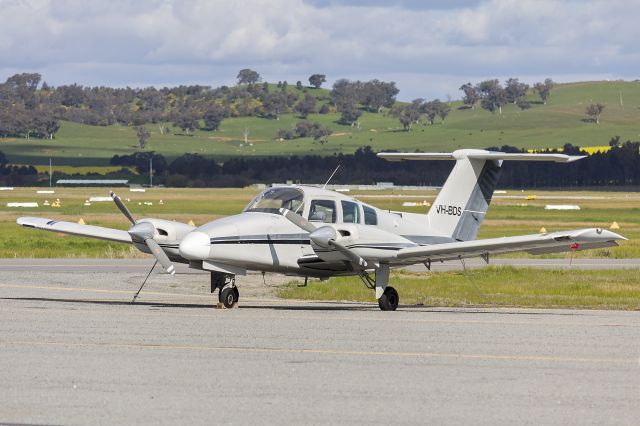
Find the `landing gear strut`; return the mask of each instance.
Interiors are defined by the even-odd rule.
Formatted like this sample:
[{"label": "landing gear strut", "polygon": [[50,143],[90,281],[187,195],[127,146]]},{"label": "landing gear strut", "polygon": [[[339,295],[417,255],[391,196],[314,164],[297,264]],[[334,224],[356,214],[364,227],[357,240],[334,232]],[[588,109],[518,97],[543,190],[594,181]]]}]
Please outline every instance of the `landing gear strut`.
[{"label": "landing gear strut", "polygon": [[388,264],[381,264],[375,274],[375,279],[365,272],[360,273],[359,275],[364,284],[371,289],[375,289],[376,296],[380,309],[384,311],[394,311],[397,309],[399,302],[399,297],[397,291],[392,287],[388,286],[390,271]]},{"label": "landing gear strut", "polygon": [[235,275],[211,271],[211,294],[216,290],[214,289],[219,289],[218,297],[219,299],[219,303],[223,305],[227,308],[232,308],[238,303],[239,297],[239,291],[235,284]]}]

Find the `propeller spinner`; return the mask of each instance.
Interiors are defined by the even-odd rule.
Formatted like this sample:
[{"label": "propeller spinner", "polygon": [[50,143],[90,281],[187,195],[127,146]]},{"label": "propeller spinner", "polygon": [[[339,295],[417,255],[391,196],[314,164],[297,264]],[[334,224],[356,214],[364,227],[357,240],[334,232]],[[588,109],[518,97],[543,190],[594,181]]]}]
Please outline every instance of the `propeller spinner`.
[{"label": "propeller spinner", "polygon": [[150,251],[166,271],[168,274],[175,275],[175,268],[171,261],[159,245],[154,239],[155,232],[155,228],[153,224],[149,222],[136,222],[128,209],[117,194],[111,191],[110,194],[115,203],[124,216],[132,223],[132,227],[127,231],[133,240],[141,240],[146,244]]}]

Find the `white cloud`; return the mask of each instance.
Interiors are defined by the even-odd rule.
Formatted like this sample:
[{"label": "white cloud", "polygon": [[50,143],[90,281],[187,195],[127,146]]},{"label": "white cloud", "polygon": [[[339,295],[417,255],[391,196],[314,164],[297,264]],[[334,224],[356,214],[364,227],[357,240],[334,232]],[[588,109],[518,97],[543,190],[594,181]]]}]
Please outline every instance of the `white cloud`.
[{"label": "white cloud", "polygon": [[397,81],[402,98],[458,96],[459,84],[490,77],[552,78],[566,81],[569,76],[635,78],[640,61],[636,42],[640,31],[635,21],[640,8],[636,1],[571,1],[527,0],[457,1],[450,7],[433,7],[433,2],[400,1],[393,3],[374,0],[367,1],[239,0],[119,0],[110,2],[71,0],[0,0],[0,79],[14,72],[39,71],[49,83],[58,84],[75,82],[94,85],[231,84],[239,68],[252,67],[269,80],[305,81],[312,72],[324,72],[331,80],[342,77],[363,79],[374,78]]}]

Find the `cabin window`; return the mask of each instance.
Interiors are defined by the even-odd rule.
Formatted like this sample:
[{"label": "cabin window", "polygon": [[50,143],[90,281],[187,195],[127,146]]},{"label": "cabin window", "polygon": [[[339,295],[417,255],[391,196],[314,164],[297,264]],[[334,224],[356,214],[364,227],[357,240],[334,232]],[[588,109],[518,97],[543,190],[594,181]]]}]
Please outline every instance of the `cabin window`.
[{"label": "cabin window", "polygon": [[279,213],[279,209],[284,208],[295,212],[296,213],[301,214],[303,207],[303,192],[295,188],[279,187],[281,188],[271,188],[263,192],[253,199],[244,210],[246,212],[256,212]]},{"label": "cabin window", "polygon": [[336,219],[336,206],[334,200],[312,200],[310,206],[309,215],[308,219],[311,221],[320,222],[331,223],[335,223]]},{"label": "cabin window", "polygon": [[378,224],[376,211],[373,208],[363,205],[364,217],[366,226],[367,225],[376,225]]},{"label": "cabin window", "polygon": [[358,205],[357,203],[348,201],[341,201],[343,216],[343,223],[360,223],[360,215]]}]

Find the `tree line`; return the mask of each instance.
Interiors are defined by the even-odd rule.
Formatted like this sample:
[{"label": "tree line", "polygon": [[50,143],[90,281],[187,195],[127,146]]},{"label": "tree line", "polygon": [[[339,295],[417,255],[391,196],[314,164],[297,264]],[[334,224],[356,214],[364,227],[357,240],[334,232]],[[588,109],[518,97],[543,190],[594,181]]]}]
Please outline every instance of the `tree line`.
[{"label": "tree line", "polygon": [[[216,131],[225,118],[254,116],[278,120],[282,114],[293,113],[306,121],[310,114],[340,113],[338,123],[360,128],[359,120],[364,111],[378,113],[384,110],[399,120],[404,130],[409,131],[424,118],[432,125],[438,117],[442,125],[452,108],[449,101],[416,99],[409,103],[395,103],[399,90],[394,83],[375,79],[368,81],[337,79],[329,92],[317,90],[326,82],[326,75],[317,73],[310,76],[308,87],[298,80],[294,86],[280,80],[275,86],[265,82],[257,71],[243,68],[237,75],[237,85],[214,88],[202,85],[185,85],[169,88],[134,88],[86,87],[76,84],[53,87],[46,83],[38,73],[25,73],[13,75],[0,85],[0,137],[39,138],[54,138],[59,129],[61,120],[96,126],[118,124],[135,127],[140,148],[145,148],[151,135],[146,126],[156,126],[161,136],[171,131],[171,125],[187,137],[197,130]],[[525,96],[532,91],[537,94],[542,105],[548,101],[555,83],[549,78],[531,86],[511,77],[502,84],[496,79],[485,80],[476,84],[466,83],[461,86],[463,108],[475,108],[477,104],[491,112],[501,114],[503,105],[513,103],[523,110],[531,108],[531,102]],[[589,120],[598,123],[605,104],[594,103],[587,106],[585,112]],[[291,129],[281,128],[272,136],[276,139],[289,139],[302,137],[297,125]],[[325,143],[330,129],[316,127],[309,136],[320,143]]]},{"label": "tree line", "polygon": [[[169,161],[163,155],[152,152],[139,152],[129,155],[111,157],[110,164],[124,168],[104,176],[94,173],[82,176],[78,174],[70,175],[54,172],[54,181],[66,177],[105,178],[126,178],[138,183],[146,183],[151,158],[154,170],[154,182],[172,187],[242,187],[256,183],[273,183],[291,181],[303,183],[320,183],[326,180],[333,170],[340,164],[340,170],[331,181],[338,184],[374,184],[378,182],[393,182],[397,185],[415,185],[438,186],[443,184],[453,165],[449,162],[424,162],[416,161],[400,163],[381,160],[369,146],[358,149],[354,154],[338,154],[326,157],[312,155],[304,156],[251,158],[247,157],[232,158],[222,162],[196,154],[188,153]],[[593,154],[582,160],[568,164],[532,162],[505,162],[499,186],[507,188],[621,186],[640,185],[640,142],[621,142],[619,137],[613,137],[609,143],[611,150]],[[0,151],[0,182],[4,185],[28,185],[48,184],[48,173],[40,174],[32,167],[10,165]],[[572,155],[585,155],[578,147],[566,144],[561,152]],[[518,148],[504,146],[487,149],[508,152],[524,152]]]},{"label": "tree line", "polygon": [[[255,183],[271,183],[291,181],[305,183],[322,183],[339,164],[340,170],[331,181],[338,184],[374,184],[378,182],[393,182],[397,185],[415,185],[438,186],[443,184],[451,169],[453,164],[448,162],[428,162],[412,161],[400,163],[381,160],[371,148],[367,146],[356,150],[354,154],[338,154],[326,157],[311,155],[307,156],[269,157],[260,158],[246,157],[232,158],[220,163],[196,154],[186,154],[168,163],[161,155],[152,153],[137,153],[130,156],[113,156],[111,165],[124,165],[134,167],[141,174],[148,174],[149,158],[153,155],[154,175],[164,176],[167,186],[219,187],[232,186],[245,186]],[[609,141],[610,151],[594,153],[579,161],[568,164],[537,162],[505,162],[499,186],[511,188],[619,186],[640,185],[640,142],[621,142],[618,136]],[[566,143],[561,152],[570,155],[587,155],[578,147]],[[508,152],[527,152],[520,149],[506,145],[501,147],[489,147],[488,150]],[[546,150],[554,154],[558,150]]]}]

